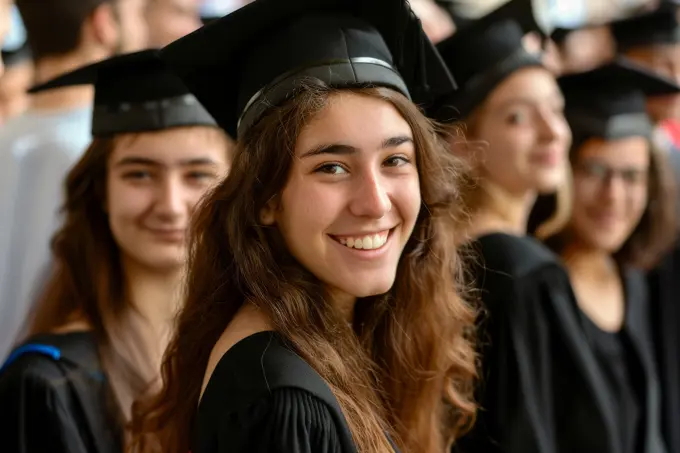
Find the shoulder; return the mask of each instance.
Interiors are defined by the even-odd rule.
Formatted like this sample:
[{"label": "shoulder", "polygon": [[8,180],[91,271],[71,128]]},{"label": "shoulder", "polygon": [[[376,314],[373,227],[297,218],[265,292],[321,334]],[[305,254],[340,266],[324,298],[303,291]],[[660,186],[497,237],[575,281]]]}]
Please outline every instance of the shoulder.
[{"label": "shoulder", "polygon": [[19,347],[14,353],[20,352],[20,355],[11,355],[6,363],[0,370],[0,405],[16,417],[21,413],[27,413],[44,412],[45,410],[56,411],[60,410],[65,404],[62,397],[68,394],[67,387],[68,383],[66,374],[56,359],[47,352],[30,351],[22,352]]},{"label": "shoulder", "polygon": [[[215,451],[205,446],[223,439],[229,442],[234,451],[259,451],[257,446],[265,442],[272,445],[285,445],[295,452],[293,445],[325,445],[352,448],[351,435],[339,406],[329,387],[317,373],[273,332],[262,332],[243,339],[227,351],[215,368],[199,406],[197,421],[197,452]],[[325,450],[325,447],[317,446],[322,451],[353,451],[349,450]]]},{"label": "shoulder", "polygon": [[481,264],[488,270],[502,272],[514,277],[524,277],[547,266],[560,266],[559,261],[555,254],[545,246],[534,238],[526,236],[516,236],[497,233],[482,236],[472,243],[472,247],[480,254]]},{"label": "shoulder", "polygon": [[57,388],[65,386],[69,381],[66,370],[68,367],[70,376],[73,370],[78,369],[95,372],[100,370],[100,366],[95,342],[91,334],[87,332],[79,332],[75,333],[39,335],[31,338],[27,341],[12,351],[0,369],[0,389],[11,387],[27,385],[34,385]]}]

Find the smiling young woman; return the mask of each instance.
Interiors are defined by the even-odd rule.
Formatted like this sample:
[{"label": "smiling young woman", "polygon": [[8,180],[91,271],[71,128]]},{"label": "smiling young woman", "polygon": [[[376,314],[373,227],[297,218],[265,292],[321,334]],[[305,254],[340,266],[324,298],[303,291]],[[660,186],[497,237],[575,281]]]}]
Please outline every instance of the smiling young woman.
[{"label": "smiling young woman", "polygon": [[[458,164],[413,101],[424,102],[431,94],[426,90],[452,90],[451,80],[405,2],[316,1],[275,2],[258,0],[165,49],[164,56],[237,142],[232,172],[200,209],[194,227],[187,300],[179,319],[178,329],[164,360],[164,390],[140,409],[135,425],[137,440],[134,451],[192,452],[388,452],[399,451],[443,452],[473,419],[475,406],[470,397],[476,362],[469,338],[475,313],[461,296],[455,240],[458,209]],[[241,67],[247,78],[228,73],[227,69]],[[314,43],[301,50],[298,42]]]},{"label": "smiling young woman", "polygon": [[124,427],[129,420],[133,401],[158,386],[160,360],[172,331],[172,320],[181,302],[181,285],[187,254],[186,232],[193,209],[205,193],[225,176],[229,166],[228,141],[214,121],[176,77],[164,69],[154,50],[116,57],[57,78],[38,90],[93,82],[96,95],[93,123],[94,141],[67,176],[63,224],[53,239],[53,268],[30,323],[28,339],[14,351],[0,372],[0,430],[10,451],[73,453],[82,451],[121,453],[126,439]]}]

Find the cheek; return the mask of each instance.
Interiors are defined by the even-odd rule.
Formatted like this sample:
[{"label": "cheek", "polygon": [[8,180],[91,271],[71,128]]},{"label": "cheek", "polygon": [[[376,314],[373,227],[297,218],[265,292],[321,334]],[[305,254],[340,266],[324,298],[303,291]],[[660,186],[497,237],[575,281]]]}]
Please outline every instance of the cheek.
[{"label": "cheek", "polygon": [[587,182],[581,181],[575,177],[573,185],[573,208],[575,212],[598,202],[598,193],[597,189]]},{"label": "cheek", "polygon": [[635,189],[634,193],[631,194],[629,204],[632,214],[636,217],[641,217],[648,203],[648,192],[646,187],[640,187],[642,188]]},{"label": "cheek", "polygon": [[414,226],[420,211],[422,202],[419,178],[418,173],[398,181],[391,190],[391,196],[392,202],[399,212],[410,229]]},{"label": "cheek", "polygon": [[107,199],[107,211],[113,231],[123,228],[127,228],[145,214],[149,207],[150,203],[150,195],[147,190],[132,187],[128,185],[115,182],[109,185],[109,195]]},{"label": "cheek", "polygon": [[529,151],[531,147],[531,135],[525,131],[514,131],[504,134],[504,137],[499,137],[493,141],[489,141],[489,145],[483,156],[482,164],[493,174],[499,176],[502,180],[515,179],[519,177],[525,178],[529,157]]},{"label": "cheek", "polygon": [[291,181],[282,193],[281,204],[277,217],[277,223],[287,241],[304,244],[313,241],[329,227],[338,216],[344,206],[342,202],[343,198],[339,185],[329,185],[305,183],[304,181]]}]

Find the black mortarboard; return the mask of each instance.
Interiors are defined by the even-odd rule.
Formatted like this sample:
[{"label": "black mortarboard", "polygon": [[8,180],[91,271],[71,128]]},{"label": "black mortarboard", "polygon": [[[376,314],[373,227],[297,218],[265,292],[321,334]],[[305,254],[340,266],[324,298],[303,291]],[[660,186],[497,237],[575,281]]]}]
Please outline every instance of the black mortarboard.
[{"label": "black mortarboard", "polygon": [[161,55],[180,76],[222,127],[233,137],[238,137],[259,120],[267,109],[291,97],[304,79],[315,78],[337,88],[357,86],[383,86],[397,90],[418,103],[427,103],[431,98],[455,90],[454,81],[405,0],[257,0],[171,44],[161,51]]},{"label": "black mortarboard", "polygon": [[548,29],[540,27],[531,0],[512,0],[436,45],[461,89],[438,100],[430,110],[430,115],[438,120],[447,122],[452,120],[465,118],[489,95],[494,88],[510,75],[521,68],[542,65],[540,55],[531,54],[524,48],[523,37],[530,32],[546,33]]},{"label": "black mortarboard", "polygon": [[655,11],[612,23],[611,29],[615,39],[620,49],[624,50],[639,46],[645,46],[659,44],[672,44],[680,42],[680,26],[677,13],[678,7],[677,3],[668,1],[664,1]]},{"label": "black mortarboard", "polygon": [[565,115],[572,129],[576,142],[587,138],[594,137],[610,140],[634,136],[650,136],[653,126],[646,110],[646,97],[680,92],[680,86],[620,56],[617,60],[606,65],[587,72],[562,76],[558,81],[566,100]]},{"label": "black mortarboard", "polygon": [[34,93],[71,86],[93,84],[95,89],[92,129],[92,135],[99,137],[125,133],[156,131],[175,127],[203,125],[217,126],[214,120],[175,74],[168,69],[165,64],[158,56],[157,50],[146,50],[139,52],[116,56],[106,60],[83,67],[38,86],[32,88],[29,92]]}]

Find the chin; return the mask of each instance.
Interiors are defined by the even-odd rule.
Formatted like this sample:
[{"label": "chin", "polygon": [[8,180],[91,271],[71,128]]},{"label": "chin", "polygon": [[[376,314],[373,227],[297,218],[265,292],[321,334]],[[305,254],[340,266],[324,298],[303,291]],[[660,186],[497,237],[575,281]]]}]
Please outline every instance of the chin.
[{"label": "chin", "polygon": [[344,292],[358,298],[362,298],[380,295],[384,294],[390,291],[394,284],[394,278],[377,281],[373,280],[364,282],[356,281],[352,284],[348,285],[336,285]]},{"label": "chin", "polygon": [[609,254],[615,254],[623,245],[626,239],[622,240],[618,238],[621,236],[605,232],[600,232],[600,233],[591,238],[590,245],[595,249],[604,251]]},{"label": "chin", "polygon": [[536,189],[540,194],[545,195],[553,193],[557,191],[565,182],[564,174],[560,171],[553,172],[545,172],[545,174],[540,174],[535,181],[535,185]]},{"label": "chin", "polygon": [[164,273],[167,272],[173,272],[182,268],[184,261],[184,254],[172,253],[158,253],[154,254],[146,254],[143,256],[138,256],[135,260],[145,268],[154,272]]}]

